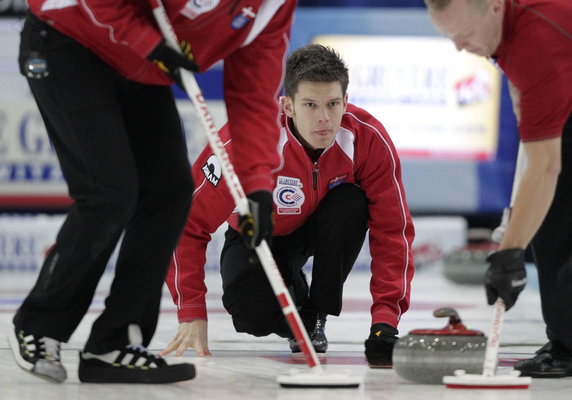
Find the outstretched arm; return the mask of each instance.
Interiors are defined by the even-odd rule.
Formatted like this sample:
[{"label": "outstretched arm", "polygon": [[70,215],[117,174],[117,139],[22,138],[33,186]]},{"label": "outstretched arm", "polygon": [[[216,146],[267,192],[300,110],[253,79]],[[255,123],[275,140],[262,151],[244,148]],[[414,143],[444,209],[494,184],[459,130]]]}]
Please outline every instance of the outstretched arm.
[{"label": "outstretched arm", "polygon": [[[180,325],[179,330],[175,338],[163,352],[165,355],[177,349],[177,355],[181,355],[188,346],[195,349],[199,355],[209,355],[207,340],[207,321],[205,273],[204,268],[206,260],[206,250],[212,234],[228,219],[232,212],[234,204],[223,177],[217,160],[207,145],[193,165],[193,177],[196,187],[194,192],[191,210],[179,242],[171,260],[171,264],[166,278],[166,282],[174,302],[177,307],[177,315]],[[228,138],[228,131],[225,125],[218,133],[229,151],[230,142]]]},{"label": "outstretched arm", "polygon": [[526,155],[526,167],[517,187],[512,189],[517,190],[512,206],[512,210],[505,233],[499,245],[498,251],[487,258],[490,265],[485,276],[485,286],[488,304],[492,305],[499,297],[504,301],[507,311],[513,307],[520,293],[524,288],[527,282],[524,261],[525,250],[539,228],[547,214],[553,199],[561,166],[561,137],[524,143],[523,150]]},{"label": "outstretched arm", "polygon": [[499,250],[514,248],[526,248],[539,228],[547,213],[553,199],[561,166],[561,137],[522,143],[527,159],[527,165],[521,180],[515,199],[506,233],[499,246]]}]

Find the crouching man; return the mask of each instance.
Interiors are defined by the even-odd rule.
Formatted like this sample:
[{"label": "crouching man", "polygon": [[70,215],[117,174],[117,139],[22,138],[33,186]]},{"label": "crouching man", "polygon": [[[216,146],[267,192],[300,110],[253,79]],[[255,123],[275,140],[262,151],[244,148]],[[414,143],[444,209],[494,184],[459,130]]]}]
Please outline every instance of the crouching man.
[{"label": "crouching man", "polygon": [[[402,184],[399,158],[390,138],[382,124],[366,111],[347,102],[348,69],[335,51],[320,45],[311,44],[294,51],[286,63],[285,96],[280,99],[283,111],[278,149],[282,162],[274,174],[276,186],[272,194],[257,200],[259,207],[274,209],[275,217],[271,245],[273,254],[317,352],[325,352],[328,346],[325,330],[326,316],[341,315],[343,284],[353,266],[369,228],[372,277],[370,287],[373,300],[371,332],[365,343],[365,354],[371,365],[390,366],[393,346],[398,334],[397,326],[402,315],[409,307],[410,283],[414,273],[412,246],[414,231]],[[231,316],[236,330],[258,336],[275,334],[288,339],[292,352],[300,352],[254,251],[256,240],[241,231],[239,219],[216,158],[207,146],[193,166],[193,176],[197,184],[188,221],[173,258],[167,282],[178,311],[179,332],[162,354],[174,351],[179,356],[190,346],[200,355],[209,355],[205,299],[204,268],[207,245],[212,235],[226,220],[229,224],[221,257],[221,271],[223,286],[223,305]],[[307,282],[303,267],[311,255],[313,259],[311,284]],[[226,126],[219,132],[228,152],[233,150]]]}]

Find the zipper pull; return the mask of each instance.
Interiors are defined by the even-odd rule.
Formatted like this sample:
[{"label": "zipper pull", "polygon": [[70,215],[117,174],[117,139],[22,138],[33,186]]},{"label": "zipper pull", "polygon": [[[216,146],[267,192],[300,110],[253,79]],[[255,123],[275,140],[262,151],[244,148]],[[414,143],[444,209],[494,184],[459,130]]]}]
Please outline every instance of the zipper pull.
[{"label": "zipper pull", "polygon": [[317,160],[314,164],[313,177],[313,187],[315,191],[317,188],[318,174],[319,168]]}]

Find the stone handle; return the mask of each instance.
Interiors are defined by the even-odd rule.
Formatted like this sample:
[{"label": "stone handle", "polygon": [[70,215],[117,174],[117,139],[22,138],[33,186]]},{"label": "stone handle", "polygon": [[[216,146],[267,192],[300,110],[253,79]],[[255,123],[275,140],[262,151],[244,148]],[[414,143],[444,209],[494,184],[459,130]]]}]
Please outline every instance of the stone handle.
[{"label": "stone handle", "polygon": [[446,307],[436,309],[433,313],[434,316],[439,318],[444,317],[448,317],[449,319],[449,324],[453,325],[461,323],[461,319],[460,319],[459,315],[455,309]]}]

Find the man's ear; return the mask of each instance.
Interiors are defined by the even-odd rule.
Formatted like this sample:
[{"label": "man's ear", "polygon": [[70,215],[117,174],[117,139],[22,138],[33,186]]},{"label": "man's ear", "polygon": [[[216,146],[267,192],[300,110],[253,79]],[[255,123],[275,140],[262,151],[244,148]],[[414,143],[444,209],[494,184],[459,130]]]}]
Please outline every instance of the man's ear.
[{"label": "man's ear", "polygon": [[280,99],[282,107],[283,110],[287,117],[292,118],[294,117],[294,103],[292,98],[288,96],[282,96]]},{"label": "man's ear", "polygon": [[348,102],[348,96],[347,92],[344,96],[343,101],[343,106],[344,112],[346,111]]}]

